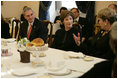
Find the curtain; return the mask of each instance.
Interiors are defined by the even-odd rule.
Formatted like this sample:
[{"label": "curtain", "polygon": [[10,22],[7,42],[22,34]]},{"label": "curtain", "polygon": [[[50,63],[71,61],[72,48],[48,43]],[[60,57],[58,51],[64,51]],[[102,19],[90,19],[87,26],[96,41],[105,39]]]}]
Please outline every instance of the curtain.
[{"label": "curtain", "polygon": [[86,13],[86,20],[88,21],[89,27],[90,28],[91,28],[92,33],[94,29],[95,19],[95,1],[76,1],[76,4],[78,8],[81,12]]},{"label": "curtain", "polygon": [[49,20],[49,9],[52,2],[53,1],[40,1],[39,10],[39,19],[42,20]]},{"label": "curtain", "polygon": [[88,5],[88,2],[90,1],[76,1],[76,4],[78,8],[82,13],[86,13]]}]

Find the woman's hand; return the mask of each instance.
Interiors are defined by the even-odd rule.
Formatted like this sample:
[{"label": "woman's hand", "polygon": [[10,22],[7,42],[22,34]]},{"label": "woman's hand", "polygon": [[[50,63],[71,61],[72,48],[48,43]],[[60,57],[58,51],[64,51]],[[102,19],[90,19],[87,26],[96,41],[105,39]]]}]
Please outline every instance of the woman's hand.
[{"label": "woman's hand", "polygon": [[77,37],[73,32],[73,37],[77,45],[80,46],[80,34],[79,32]]}]

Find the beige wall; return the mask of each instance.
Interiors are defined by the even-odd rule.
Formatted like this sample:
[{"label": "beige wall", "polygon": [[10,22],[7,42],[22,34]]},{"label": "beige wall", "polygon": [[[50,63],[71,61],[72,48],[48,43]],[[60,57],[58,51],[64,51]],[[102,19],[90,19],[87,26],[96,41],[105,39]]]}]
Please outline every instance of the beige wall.
[{"label": "beige wall", "polygon": [[[36,15],[37,18],[38,16],[39,2],[40,1],[4,1],[2,6],[1,7],[1,12],[4,18],[13,17],[17,17],[19,19],[22,12],[22,8],[26,5],[32,8],[34,11]],[[96,1],[95,10],[95,14],[97,14],[99,10],[106,7],[110,4],[113,3],[117,4],[117,2],[115,1]]]},{"label": "beige wall", "polygon": [[1,12],[4,18],[15,17],[19,19],[22,12],[22,10],[25,5],[31,7],[34,11],[36,15],[37,18],[38,16],[39,2],[40,1],[4,1],[2,6],[1,7]]},{"label": "beige wall", "polygon": [[99,11],[100,10],[106,7],[108,7],[109,4],[114,4],[112,3],[117,4],[117,1],[96,1],[95,9],[95,13],[96,15]]}]

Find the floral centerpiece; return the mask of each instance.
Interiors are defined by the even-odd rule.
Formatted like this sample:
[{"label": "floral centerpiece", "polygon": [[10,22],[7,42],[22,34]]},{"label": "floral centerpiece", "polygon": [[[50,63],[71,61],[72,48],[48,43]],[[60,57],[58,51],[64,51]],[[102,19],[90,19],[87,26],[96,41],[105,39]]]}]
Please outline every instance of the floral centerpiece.
[{"label": "floral centerpiece", "polygon": [[[27,55],[27,57],[30,56],[30,53],[32,53],[33,56],[35,56],[37,59],[36,60],[39,60],[39,56],[41,57],[42,56],[42,57],[46,55],[44,53],[45,50],[48,50],[48,44],[46,44],[44,43],[43,39],[40,38],[36,38],[30,42],[29,40],[27,40],[27,38],[23,38],[17,42],[17,47],[19,52],[20,52],[20,56],[21,56],[21,63],[23,59],[23,62],[24,62],[24,59],[26,59],[26,56],[25,56],[27,52],[29,55]],[[25,54],[25,55],[23,55],[23,57],[22,57],[22,54]],[[23,57],[24,57],[24,58]],[[29,58],[28,59],[29,59]]]}]

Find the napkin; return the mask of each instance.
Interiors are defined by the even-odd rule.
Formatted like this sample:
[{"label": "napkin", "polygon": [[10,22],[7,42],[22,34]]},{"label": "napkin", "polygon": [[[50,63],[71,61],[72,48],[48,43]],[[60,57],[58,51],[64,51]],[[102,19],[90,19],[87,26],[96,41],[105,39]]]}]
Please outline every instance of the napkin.
[{"label": "napkin", "polygon": [[70,51],[69,51],[65,54],[65,58],[68,58],[66,57],[71,58],[84,58],[85,56],[86,55],[81,52],[77,53]]}]

